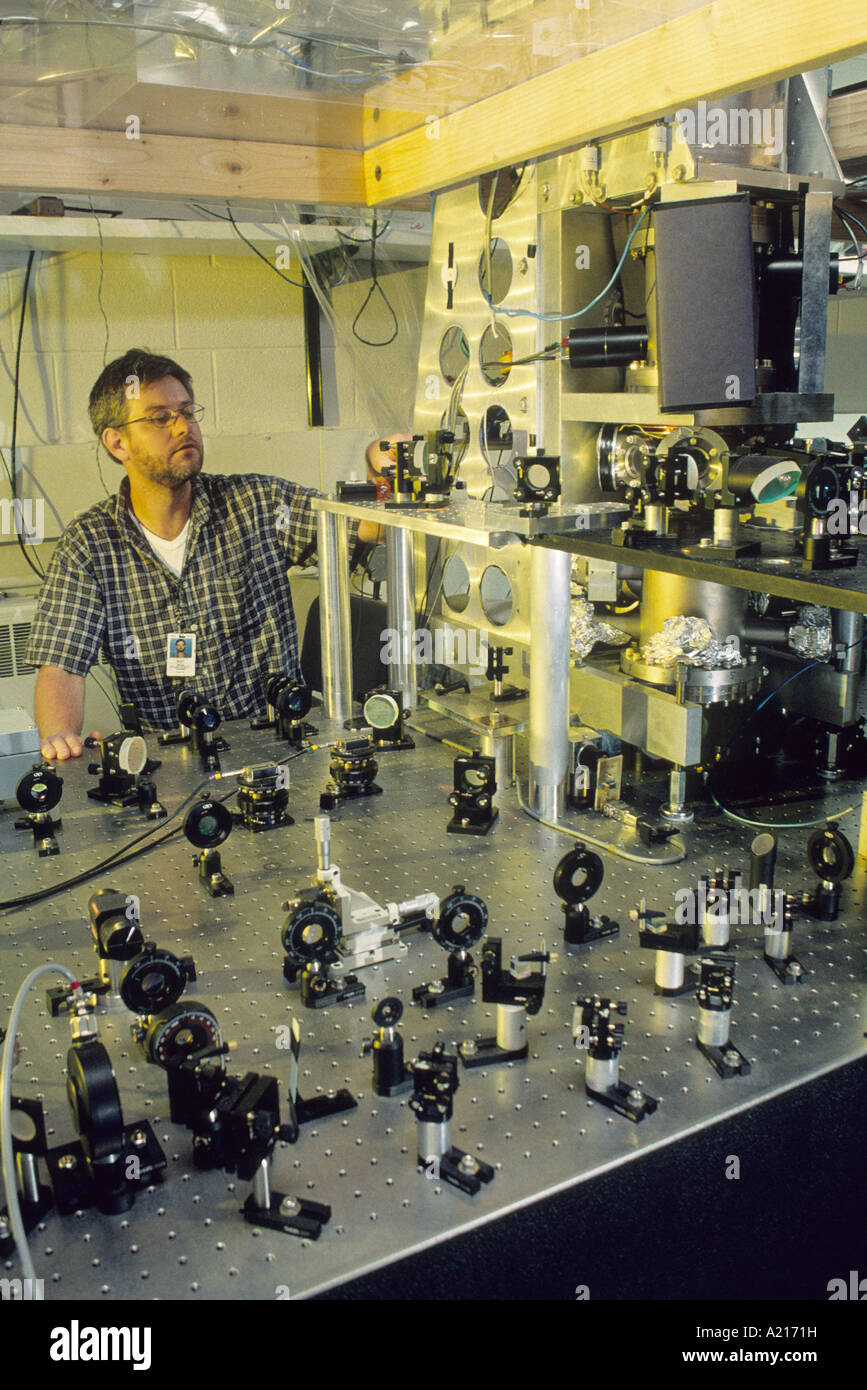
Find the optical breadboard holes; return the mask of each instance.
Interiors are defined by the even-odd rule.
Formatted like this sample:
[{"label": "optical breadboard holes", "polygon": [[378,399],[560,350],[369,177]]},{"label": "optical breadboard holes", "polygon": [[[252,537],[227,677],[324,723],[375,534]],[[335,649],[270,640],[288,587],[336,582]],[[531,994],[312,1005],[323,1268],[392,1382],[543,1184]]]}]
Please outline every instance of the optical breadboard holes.
[{"label": "optical breadboard holes", "polygon": [[504,626],[511,618],[513,607],[513,597],[511,584],[506,574],[499,566],[491,565],[486,568],[481,577],[479,588],[479,593],[482,609],[489,622],[495,626]]},{"label": "optical breadboard holes", "polygon": [[512,284],[513,270],[512,256],[507,243],[503,238],[494,237],[490,239],[488,253],[483,249],[480,256],[478,272],[479,283],[482,293],[495,305],[502,303],[508,294]]},{"label": "optical breadboard holes", "polygon": [[480,368],[485,379],[492,387],[500,386],[508,379],[513,352],[513,347],[511,335],[506,328],[499,324],[487,326],[482,335],[479,351]]},{"label": "optical breadboard holes", "polygon": [[456,554],[449,557],[443,569],[443,580],[442,591],[443,601],[450,610],[457,613],[465,611],[469,604],[470,588],[470,575],[464,560]]},{"label": "optical breadboard holes", "polygon": [[439,346],[439,362],[440,370],[447,384],[453,385],[469,362],[469,343],[464,330],[458,325],[451,325],[444,333]]},{"label": "optical breadboard holes", "polygon": [[480,445],[482,454],[489,466],[504,467],[510,464],[514,456],[512,422],[506,410],[501,405],[495,404],[487,407],[480,425]]}]

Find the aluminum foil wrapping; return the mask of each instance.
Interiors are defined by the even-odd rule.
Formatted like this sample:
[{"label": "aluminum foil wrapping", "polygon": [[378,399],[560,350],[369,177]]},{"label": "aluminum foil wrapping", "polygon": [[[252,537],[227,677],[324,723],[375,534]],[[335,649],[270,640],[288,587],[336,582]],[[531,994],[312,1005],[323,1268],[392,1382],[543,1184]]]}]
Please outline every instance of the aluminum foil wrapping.
[{"label": "aluminum foil wrapping", "polygon": [[736,644],[723,643],[719,642],[709,624],[700,618],[683,616],[674,616],[665,620],[662,629],[651,637],[641,650],[642,658],[650,665],[670,666],[680,661],[707,669],[730,668],[745,665],[746,661]]},{"label": "aluminum foil wrapping", "polygon": [[806,605],[800,609],[797,622],[788,630],[788,646],[799,655],[810,658],[826,660],[830,657],[832,650],[832,635],[830,610],[826,607],[815,605]]},{"label": "aluminum foil wrapping", "polygon": [[623,645],[629,640],[628,634],[606,622],[597,619],[592,602],[582,597],[572,599],[570,618],[570,647],[572,656],[580,660],[586,657],[596,643],[601,642],[616,645]]}]

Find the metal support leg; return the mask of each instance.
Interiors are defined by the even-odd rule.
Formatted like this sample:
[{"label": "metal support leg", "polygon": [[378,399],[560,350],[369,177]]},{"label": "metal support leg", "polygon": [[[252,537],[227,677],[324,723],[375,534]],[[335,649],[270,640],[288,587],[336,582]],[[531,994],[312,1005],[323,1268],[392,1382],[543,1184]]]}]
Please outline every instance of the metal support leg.
[{"label": "metal support leg", "polygon": [[415,628],[415,613],[412,538],[410,532],[401,527],[391,526],[387,528],[386,547],[387,619],[389,628],[398,634],[397,648],[398,658],[391,670],[389,680],[392,689],[401,693],[405,711],[416,707],[416,676],[413,655],[413,635]]},{"label": "metal support leg", "polygon": [[345,517],[320,511],[318,517],[318,550],[320,570],[320,628],[323,701],[326,717],[338,720],[349,718],[352,706],[352,663],[347,532]]},{"label": "metal support leg", "polygon": [[570,578],[571,556],[567,553],[535,546],[531,550],[530,581],[530,771],[529,804],[533,812],[548,819],[557,818],[563,804],[563,788],[568,766],[569,679],[570,659]]}]

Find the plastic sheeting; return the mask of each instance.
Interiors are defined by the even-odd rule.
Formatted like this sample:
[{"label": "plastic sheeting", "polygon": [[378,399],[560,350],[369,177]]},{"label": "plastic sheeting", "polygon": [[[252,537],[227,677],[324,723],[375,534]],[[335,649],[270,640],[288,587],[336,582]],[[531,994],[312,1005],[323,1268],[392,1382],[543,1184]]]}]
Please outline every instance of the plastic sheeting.
[{"label": "plastic sheeting", "polygon": [[[348,118],[352,107],[360,109],[369,93],[381,114],[389,113],[388,134],[425,125],[427,121],[660,24],[701,5],[705,0],[414,0],[232,0],[228,5],[184,0],[5,0],[0,31],[0,61],[16,65],[0,109],[0,122],[100,127],[115,85],[120,94],[137,84],[203,89],[264,99],[304,95],[348,100],[341,139],[339,115],[324,110],[312,143],[362,146],[362,120]],[[171,103],[163,103],[163,133],[217,134],[221,118],[219,104],[173,112]],[[291,121],[274,121],[275,130],[254,137],[306,144],[310,127]]]}]

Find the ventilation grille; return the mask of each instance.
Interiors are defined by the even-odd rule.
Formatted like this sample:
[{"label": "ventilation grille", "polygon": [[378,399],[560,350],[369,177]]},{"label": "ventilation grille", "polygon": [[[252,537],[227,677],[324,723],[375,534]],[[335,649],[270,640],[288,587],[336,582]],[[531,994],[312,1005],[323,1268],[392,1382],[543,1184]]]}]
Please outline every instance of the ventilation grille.
[{"label": "ventilation grille", "polygon": [[12,647],[12,629],[7,625],[0,625],[0,680],[15,675]]},{"label": "ventilation grille", "polygon": [[16,675],[27,674],[35,669],[32,664],[25,662],[25,655],[32,624],[28,622],[11,624],[11,643]]},{"label": "ventilation grille", "polygon": [[[35,604],[9,603],[5,615],[0,604],[0,679],[27,675],[38,669],[26,661],[25,656],[32,625],[32,619],[21,620],[22,610],[35,613]],[[110,666],[101,650],[97,659],[99,665],[105,667]],[[20,620],[11,622],[12,613]]]},{"label": "ventilation grille", "polygon": [[33,672],[36,668],[25,660],[27,646],[36,610],[35,600],[6,599],[0,601],[0,679],[19,677]]}]

